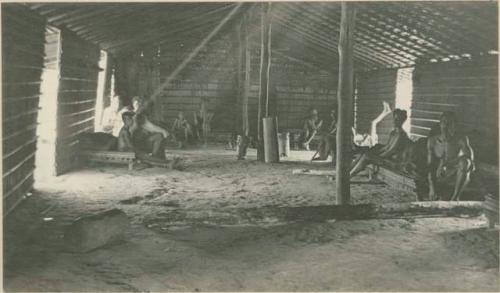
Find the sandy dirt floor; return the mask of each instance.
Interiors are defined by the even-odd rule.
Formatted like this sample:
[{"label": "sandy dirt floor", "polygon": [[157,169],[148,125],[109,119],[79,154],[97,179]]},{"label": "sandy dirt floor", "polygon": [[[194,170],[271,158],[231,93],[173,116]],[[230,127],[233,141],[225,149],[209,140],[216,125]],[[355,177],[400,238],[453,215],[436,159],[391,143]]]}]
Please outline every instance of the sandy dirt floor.
[{"label": "sandy dirt floor", "polygon": [[[6,291],[499,291],[498,229],[487,229],[485,217],[346,221],[334,221],[319,223],[289,223],[272,226],[220,226],[183,223],[171,226],[165,219],[170,212],[188,209],[222,210],[229,208],[275,206],[309,206],[335,203],[335,182],[325,176],[292,175],[292,169],[303,168],[328,170],[330,163],[309,163],[312,152],[292,152],[291,157],[279,164],[263,164],[255,161],[255,152],[251,152],[246,161],[236,161],[234,152],[211,147],[203,150],[172,151],[171,155],[183,156],[187,167],[184,171],[155,168],[131,171],[125,166],[89,166],[37,185],[37,191],[5,220],[5,276],[4,283]],[[124,243],[82,254],[64,252],[62,235],[64,227],[76,218],[110,208],[119,208],[126,212],[132,222]],[[352,203],[414,202],[414,196],[395,191],[384,185],[369,183],[365,176],[357,176],[352,186]]]}]

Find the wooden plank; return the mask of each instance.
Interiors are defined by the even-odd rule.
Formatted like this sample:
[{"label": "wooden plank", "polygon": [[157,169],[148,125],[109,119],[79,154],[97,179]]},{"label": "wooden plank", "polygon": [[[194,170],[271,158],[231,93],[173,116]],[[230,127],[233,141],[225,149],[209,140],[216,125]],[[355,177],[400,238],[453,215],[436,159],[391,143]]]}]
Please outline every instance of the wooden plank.
[{"label": "wooden plank", "polygon": [[478,216],[483,213],[483,202],[479,201],[441,202],[416,202],[375,205],[371,204],[345,205],[306,206],[296,207],[265,207],[240,209],[210,210],[179,209],[170,211],[163,222],[173,225],[181,223],[185,225],[194,225],[200,223],[216,225],[245,225],[280,224],[294,222],[323,222],[331,220],[355,220],[378,219],[401,219],[408,218]]}]

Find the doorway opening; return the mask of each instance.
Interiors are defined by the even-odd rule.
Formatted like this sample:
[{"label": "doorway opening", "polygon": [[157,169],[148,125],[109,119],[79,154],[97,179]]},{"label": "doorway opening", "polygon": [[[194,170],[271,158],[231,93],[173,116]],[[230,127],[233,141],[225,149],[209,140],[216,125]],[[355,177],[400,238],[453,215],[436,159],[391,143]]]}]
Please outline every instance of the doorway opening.
[{"label": "doorway opening", "polygon": [[411,124],[410,123],[412,100],[413,100],[413,72],[414,68],[403,68],[398,70],[397,75],[396,92],[396,96],[395,107],[407,111],[407,115],[408,119],[406,121],[403,125],[403,129],[410,135]]},{"label": "doorway opening", "polygon": [[108,57],[106,51],[100,51],[100,57],[98,67],[104,70],[99,71],[98,77],[97,92],[96,103],[95,107],[94,130],[96,132],[102,131],[102,116],[104,108],[104,101],[106,89],[106,83],[107,71]]},{"label": "doorway opening", "polygon": [[55,154],[56,150],[58,101],[58,93],[60,73],[61,39],[61,35],[60,30],[54,27],[47,26],[45,36],[46,41],[45,46],[44,68],[42,73],[39,106],[39,110],[37,120],[37,148],[35,162],[36,167],[34,172],[35,182],[42,181],[55,175],[56,165]]}]

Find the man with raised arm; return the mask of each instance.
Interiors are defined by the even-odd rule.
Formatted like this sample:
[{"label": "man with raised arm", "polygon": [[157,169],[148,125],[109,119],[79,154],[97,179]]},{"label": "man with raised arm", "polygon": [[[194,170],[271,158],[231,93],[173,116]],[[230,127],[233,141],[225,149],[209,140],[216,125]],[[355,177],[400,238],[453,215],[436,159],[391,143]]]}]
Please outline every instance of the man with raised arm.
[{"label": "man with raised arm", "polygon": [[383,145],[378,144],[368,150],[363,154],[359,158],[354,164],[354,165],[350,172],[351,177],[356,175],[363,170],[364,170],[367,165],[372,164],[383,164],[384,162],[389,164],[395,166],[401,163],[406,149],[411,142],[406,132],[402,128],[403,123],[407,120],[407,114],[406,110],[396,109],[393,112],[393,118],[394,128],[391,132],[387,144]]}]

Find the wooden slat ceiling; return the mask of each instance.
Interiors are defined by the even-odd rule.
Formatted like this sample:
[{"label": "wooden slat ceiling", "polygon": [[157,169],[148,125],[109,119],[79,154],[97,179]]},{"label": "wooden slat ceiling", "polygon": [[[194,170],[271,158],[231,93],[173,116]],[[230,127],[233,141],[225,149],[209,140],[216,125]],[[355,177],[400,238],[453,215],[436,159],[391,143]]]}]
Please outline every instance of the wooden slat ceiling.
[{"label": "wooden slat ceiling", "polygon": [[[466,58],[498,50],[498,12],[497,2],[476,2],[356,2],[357,12],[355,35],[355,66],[360,70],[409,66],[414,64]],[[104,49],[116,55],[139,51],[145,47],[167,43],[176,44],[180,42],[193,43],[203,38],[237,3],[158,3],[31,3],[27,5],[47,18],[49,22],[58,27],[66,27],[85,39],[97,43]],[[337,56],[340,16],[340,2],[281,2],[272,4],[273,48],[291,57],[324,67],[336,65]],[[235,18],[234,22],[253,7],[256,3],[245,3]],[[259,18],[254,16],[251,30],[258,31]]]}]

